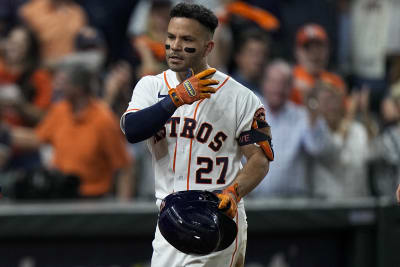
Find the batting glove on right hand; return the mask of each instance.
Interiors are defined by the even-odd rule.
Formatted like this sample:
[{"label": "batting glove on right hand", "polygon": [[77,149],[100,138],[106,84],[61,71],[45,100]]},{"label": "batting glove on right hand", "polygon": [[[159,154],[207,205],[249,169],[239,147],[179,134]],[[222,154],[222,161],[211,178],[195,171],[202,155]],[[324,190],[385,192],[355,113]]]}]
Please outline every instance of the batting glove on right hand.
[{"label": "batting glove on right hand", "polygon": [[222,191],[222,193],[215,194],[217,195],[217,196],[220,200],[218,208],[219,209],[225,212],[229,217],[233,219],[236,215],[237,211],[237,204],[240,200],[240,198],[237,191],[238,189],[238,185],[236,182],[235,184],[230,186]]},{"label": "batting glove on right hand", "polygon": [[206,98],[210,98],[211,94],[216,92],[215,88],[210,87],[210,85],[218,85],[219,81],[211,79],[205,79],[206,77],[211,75],[215,73],[217,69],[209,68],[193,76],[193,72],[194,71],[190,70],[192,75],[187,79],[177,86],[176,88],[170,89],[168,93],[176,107],[178,107],[184,104],[191,104],[196,101]]}]

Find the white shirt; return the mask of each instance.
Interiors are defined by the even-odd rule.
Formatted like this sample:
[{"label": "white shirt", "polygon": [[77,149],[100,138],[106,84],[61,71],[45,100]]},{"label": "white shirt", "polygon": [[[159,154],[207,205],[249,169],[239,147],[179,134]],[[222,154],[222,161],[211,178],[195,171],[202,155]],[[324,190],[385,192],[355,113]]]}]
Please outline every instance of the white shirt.
[{"label": "white shirt", "polygon": [[330,155],[326,155],[321,157],[316,157],[313,161],[313,165],[312,178],[314,182],[315,196],[329,198],[339,198],[364,197],[368,195],[367,176],[367,162],[369,155],[368,135],[364,126],[361,123],[353,121],[349,127],[346,137],[336,134],[332,134],[333,146],[330,150]]}]

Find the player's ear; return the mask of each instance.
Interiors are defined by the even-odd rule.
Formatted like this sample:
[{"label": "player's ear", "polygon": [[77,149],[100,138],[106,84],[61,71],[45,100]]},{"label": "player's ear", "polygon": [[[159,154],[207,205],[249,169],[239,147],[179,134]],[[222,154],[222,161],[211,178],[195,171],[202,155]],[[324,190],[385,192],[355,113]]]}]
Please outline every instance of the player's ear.
[{"label": "player's ear", "polygon": [[209,55],[214,47],[215,44],[214,41],[210,40],[211,41],[208,41],[205,47],[204,53],[203,56],[205,57]]}]

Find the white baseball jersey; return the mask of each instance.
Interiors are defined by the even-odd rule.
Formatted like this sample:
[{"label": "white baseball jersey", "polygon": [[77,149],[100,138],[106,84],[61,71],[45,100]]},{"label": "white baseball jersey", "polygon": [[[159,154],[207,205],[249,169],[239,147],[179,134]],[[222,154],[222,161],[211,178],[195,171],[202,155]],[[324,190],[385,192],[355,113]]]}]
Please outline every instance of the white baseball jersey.
[{"label": "white baseball jersey", "polygon": [[[190,105],[183,105],[177,109],[163,128],[154,136],[147,140],[149,148],[152,154],[155,173],[155,190],[158,206],[162,199],[172,192],[186,190],[220,190],[230,185],[242,167],[241,162],[242,155],[238,142],[241,132],[250,130],[256,111],[263,107],[261,102],[257,96],[247,88],[221,72],[217,71],[212,78],[218,80],[217,91],[211,98],[198,101]],[[152,261],[152,266],[186,266],[196,262],[202,264],[197,266],[237,266],[231,263],[243,262],[247,238],[247,223],[242,200],[238,206],[238,214],[235,220],[238,227],[238,237],[228,249],[205,256],[197,256],[183,254],[172,247],[162,236],[157,229],[153,245],[154,250]],[[135,87],[128,109],[121,119],[121,128],[124,129],[124,117],[127,113],[137,111],[153,105],[168,96],[168,90],[176,87],[179,83],[175,72],[168,70],[158,75],[143,77]]]},{"label": "white baseball jersey", "polygon": [[[153,157],[153,164],[155,171],[155,190],[157,199],[162,199],[172,192],[184,190],[213,190],[225,188],[233,181],[241,167],[240,161],[242,157],[238,143],[239,134],[250,129],[256,111],[263,107],[258,97],[248,89],[221,72],[217,71],[212,78],[221,82],[216,86],[217,92],[211,95],[211,98],[198,101],[190,105],[183,105],[177,109],[161,131],[148,140],[148,145]],[[168,89],[176,87],[179,83],[175,72],[168,70],[156,76],[145,76],[137,83],[127,110],[121,119],[121,128],[123,128],[125,114],[137,111],[153,105],[168,95]]]}]

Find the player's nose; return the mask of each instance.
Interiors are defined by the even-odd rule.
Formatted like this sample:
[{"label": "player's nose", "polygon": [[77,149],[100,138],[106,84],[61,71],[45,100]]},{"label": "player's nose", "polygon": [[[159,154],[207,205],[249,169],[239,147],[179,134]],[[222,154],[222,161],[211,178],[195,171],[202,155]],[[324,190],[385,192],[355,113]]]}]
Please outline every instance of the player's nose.
[{"label": "player's nose", "polygon": [[176,39],[173,41],[172,41],[170,45],[172,50],[173,50],[177,51],[182,50],[182,46],[181,42],[178,38]]}]

